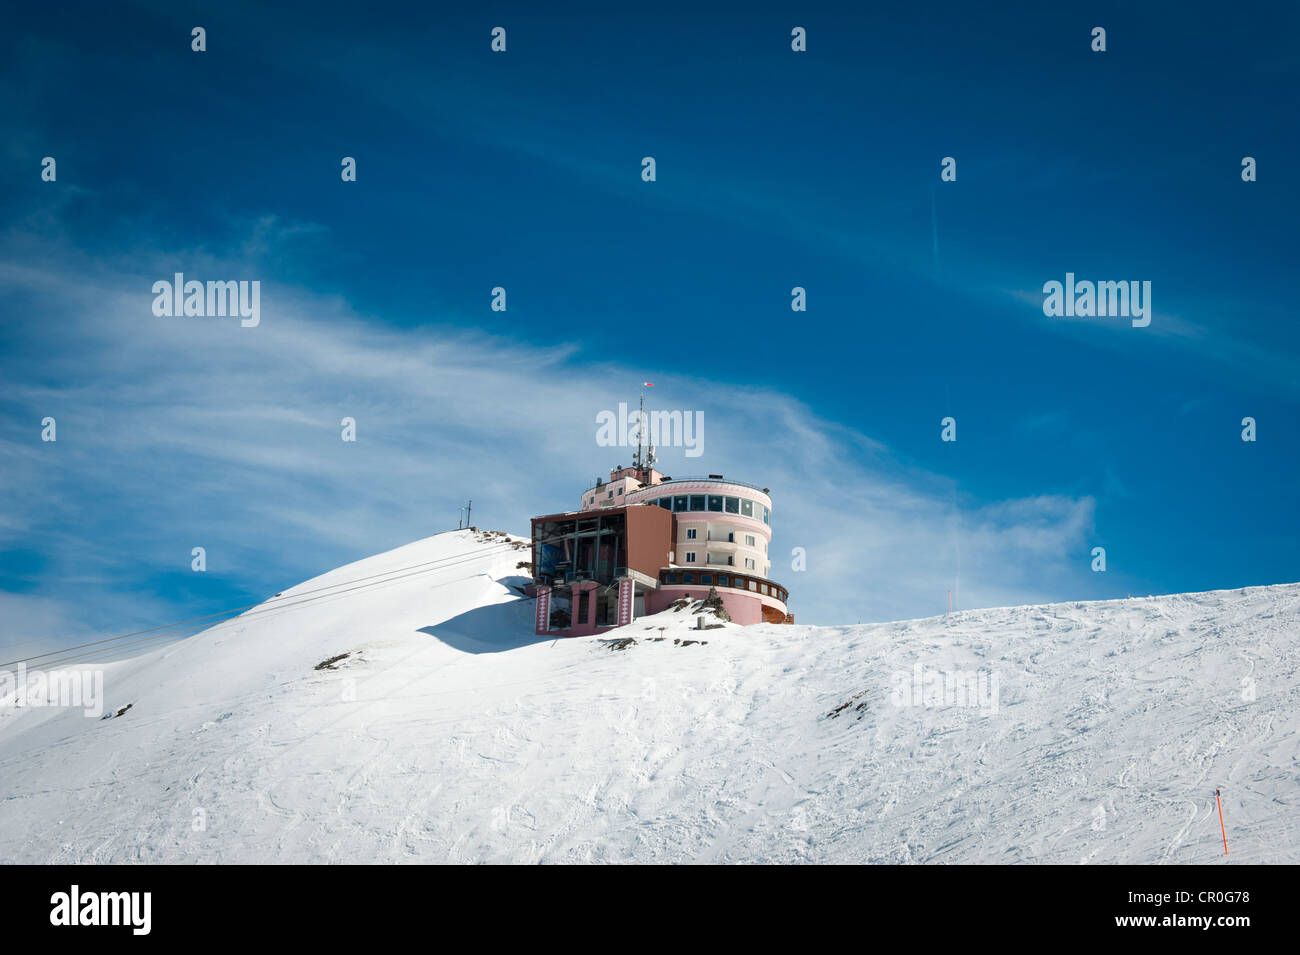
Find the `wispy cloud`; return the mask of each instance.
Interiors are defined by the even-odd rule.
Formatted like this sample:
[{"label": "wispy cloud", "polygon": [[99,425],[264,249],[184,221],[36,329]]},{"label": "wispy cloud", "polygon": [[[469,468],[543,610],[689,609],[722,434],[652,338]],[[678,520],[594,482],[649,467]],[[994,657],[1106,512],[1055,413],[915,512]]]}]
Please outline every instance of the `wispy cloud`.
[{"label": "wispy cloud", "polygon": [[[460,315],[440,315],[438,324],[403,330],[302,289],[271,282],[254,241],[233,258],[194,252],[182,270],[196,278],[263,278],[262,323],[249,329],[230,319],[154,317],[150,284],[182,265],[153,249],[131,252],[132,269],[89,268],[78,255],[10,262],[4,277],[11,292],[41,303],[39,311],[11,325],[21,344],[0,358],[12,388],[0,439],[6,452],[6,502],[0,510],[0,537],[7,550],[41,555],[23,587],[44,613],[75,620],[77,601],[141,588],[153,579],[188,573],[191,546],[207,548],[209,574],[225,575],[253,593],[268,593],[339,564],[454,526],[458,505],[473,497],[476,523],[526,534],[530,515],[573,506],[589,480],[620,461],[595,443],[595,414],[633,396],[646,370],[580,359],[572,346],[532,347],[464,331]],[[870,436],[830,422],[790,396],[764,388],[718,388],[706,380],[654,371],[656,406],[704,411],[705,457],[687,460],[680,449],[663,448],[665,470],[749,475],[774,489],[773,577],[791,588],[794,610],[810,623],[937,613],[955,580],[964,606],[1079,596],[1069,585],[1091,524],[1091,500],[1054,497],[967,503],[949,480],[911,467]],[[28,613],[22,623],[9,619],[4,642],[46,636],[56,616]],[[58,419],[58,443],[40,442],[40,420],[47,415]],[[808,571],[790,571],[790,551],[807,549]],[[356,419],[357,442],[341,440],[342,418]],[[216,608],[175,607],[173,620]],[[91,566],[95,583],[67,587]]]}]

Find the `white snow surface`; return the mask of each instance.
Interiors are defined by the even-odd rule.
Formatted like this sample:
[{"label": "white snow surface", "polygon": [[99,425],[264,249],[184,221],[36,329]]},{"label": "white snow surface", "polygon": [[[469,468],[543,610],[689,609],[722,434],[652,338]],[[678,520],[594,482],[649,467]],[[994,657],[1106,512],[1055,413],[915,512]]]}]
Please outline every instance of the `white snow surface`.
[{"label": "white snow surface", "polygon": [[[533,636],[534,602],[519,595],[530,553],[519,539],[456,530],[349,565],[287,591],[256,609],[163,649],[103,666],[107,710],[131,709],[110,719],[89,718],[80,710],[0,706],[0,861],[29,863],[756,862],[1002,863],[1300,863],[1300,699],[1296,666],[1300,584],[1112,601],[969,611],[907,622],[836,627],[760,625],[694,631],[695,612],[666,612],[598,637],[551,640]],[[900,705],[897,673],[909,686],[918,662],[924,670],[998,676],[998,707]],[[1219,786],[1230,854],[1225,857],[1214,788]],[[313,668],[343,653],[334,670]]]}]

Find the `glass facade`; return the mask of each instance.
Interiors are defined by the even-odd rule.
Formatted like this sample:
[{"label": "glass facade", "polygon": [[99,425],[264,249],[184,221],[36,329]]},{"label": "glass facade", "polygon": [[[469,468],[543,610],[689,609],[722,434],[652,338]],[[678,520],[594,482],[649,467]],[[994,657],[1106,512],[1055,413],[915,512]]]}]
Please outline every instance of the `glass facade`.
[{"label": "glass facade", "polygon": [[788,590],[775,583],[766,582],[762,577],[757,578],[741,575],[668,571],[663,569],[660,574],[660,582],[665,586],[677,584],[703,586],[714,586],[745,591],[755,596],[763,595],[773,597],[783,602],[788,602]]},{"label": "glass facade", "polygon": [[680,513],[693,512],[711,512],[733,514],[756,519],[770,525],[770,511],[766,506],[748,499],[728,496],[690,494],[692,495],[674,495],[655,498],[646,502],[654,504],[664,509]]}]

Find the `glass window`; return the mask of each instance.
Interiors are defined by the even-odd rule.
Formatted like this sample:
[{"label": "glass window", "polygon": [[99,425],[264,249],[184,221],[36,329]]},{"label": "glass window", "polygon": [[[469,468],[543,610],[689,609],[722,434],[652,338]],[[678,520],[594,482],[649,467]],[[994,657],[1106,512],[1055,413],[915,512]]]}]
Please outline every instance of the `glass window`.
[{"label": "glass window", "polygon": [[706,510],[705,499],[705,495],[690,495],[690,505],[689,509],[692,511],[702,511]]},{"label": "glass window", "polygon": [[712,574],[701,574],[701,584],[712,584]]},{"label": "glass window", "polygon": [[708,510],[721,512],[723,509],[723,496],[711,495],[708,498]]},{"label": "glass window", "polygon": [[754,580],[749,580],[749,589],[752,591],[757,591],[757,585]]},{"label": "glass window", "polygon": [[665,574],[665,584],[677,584],[677,574]]},{"label": "glass window", "polygon": [[730,586],[729,580],[730,579],[726,576],[719,575],[717,579],[717,585],[725,587]]},{"label": "glass window", "polygon": [[725,509],[727,513],[739,513],[739,499],[734,497],[727,497],[725,500]]},{"label": "glass window", "polygon": [[760,506],[761,516],[764,523],[766,524],[770,524],[770,513],[768,509],[764,506]]},{"label": "glass window", "polygon": [[697,538],[697,528],[687,528],[686,533],[686,538],[689,540],[693,540]]},{"label": "glass window", "polygon": [[683,574],[683,584],[693,584],[695,581],[695,574]]},{"label": "glass window", "polygon": [[749,500],[745,499],[740,502],[742,516],[751,517],[753,516],[753,502]]},{"label": "glass window", "polygon": [[680,495],[673,498],[674,504],[673,509],[678,512],[683,512],[688,510],[688,498],[684,495]]},{"label": "glass window", "polygon": [[760,584],[760,592],[765,595],[768,594],[768,588],[767,584]]},{"label": "glass window", "polygon": [[655,503],[661,508],[666,509],[671,511],[672,507],[672,499],[669,497],[663,497],[656,500]]},{"label": "glass window", "polygon": [[696,559],[696,555],[695,552],[687,552],[685,556],[685,562],[690,563],[694,563]]}]

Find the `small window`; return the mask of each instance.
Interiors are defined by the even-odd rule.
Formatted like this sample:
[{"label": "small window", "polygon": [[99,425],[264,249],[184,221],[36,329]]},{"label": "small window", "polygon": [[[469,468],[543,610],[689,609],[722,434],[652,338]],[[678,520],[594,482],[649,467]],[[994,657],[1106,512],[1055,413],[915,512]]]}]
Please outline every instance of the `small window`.
[{"label": "small window", "polygon": [[624,493],[624,487],[619,487],[617,493],[621,495]]},{"label": "small window", "polygon": [[693,584],[695,581],[695,574],[683,574],[683,584]]},{"label": "small window", "polygon": [[614,492],[615,491],[611,490],[608,493],[607,498],[611,498],[614,496]]},{"label": "small window", "polygon": [[701,584],[712,584],[712,574],[701,574]]},{"label": "small window", "polygon": [[686,528],[686,539],[691,540],[697,539],[697,528]]},{"label": "small window", "polygon": [[745,540],[746,545],[751,547],[755,546],[755,537],[752,535],[746,535]]},{"label": "small window", "polygon": [[677,574],[666,574],[664,580],[665,584],[677,584]]},{"label": "small window", "polygon": [[739,513],[739,499],[734,497],[727,497],[725,500],[725,512],[734,514]]},{"label": "small window", "polygon": [[745,569],[755,569],[755,563],[754,559],[750,558],[745,558]]},{"label": "small window", "polygon": [[717,585],[724,587],[730,586],[729,580],[730,579],[726,576],[719,575],[717,579]]},{"label": "small window", "polygon": [[680,495],[673,498],[674,504],[673,509],[677,512],[684,512],[688,510],[688,497],[684,495]]},{"label": "small window", "polygon": [[696,556],[695,552],[687,552],[685,556],[685,562],[690,563],[694,563],[696,560]]},{"label": "small window", "polygon": [[768,593],[768,588],[767,584],[760,584],[760,592],[765,595],[769,594]]},{"label": "small window", "polygon": [[761,515],[762,521],[766,524],[770,524],[770,513],[768,509],[764,506],[760,506]]},{"label": "small window", "polygon": [[749,500],[741,500],[740,504],[741,508],[740,512],[742,516],[751,517],[753,516],[753,503]]},{"label": "small window", "polygon": [[704,495],[691,495],[689,510],[694,511],[702,511],[706,510],[706,499]]},{"label": "small window", "polygon": [[749,589],[752,591],[757,591],[757,585],[754,580],[749,580]]},{"label": "small window", "polygon": [[723,510],[723,496],[711,495],[708,498],[708,510],[720,512]]}]

